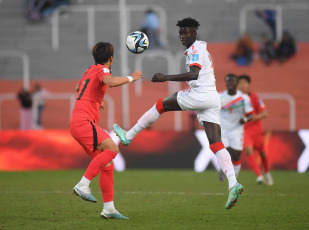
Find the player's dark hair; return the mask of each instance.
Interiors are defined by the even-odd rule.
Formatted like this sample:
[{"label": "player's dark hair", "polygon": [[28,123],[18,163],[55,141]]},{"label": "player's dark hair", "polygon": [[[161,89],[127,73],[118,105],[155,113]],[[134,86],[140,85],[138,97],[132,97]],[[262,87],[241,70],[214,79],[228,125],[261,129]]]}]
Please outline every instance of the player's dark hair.
[{"label": "player's dark hair", "polygon": [[227,78],[231,78],[229,77],[236,78],[237,80],[237,75],[232,73],[230,73],[225,76],[225,80],[227,80]]},{"label": "player's dark hair", "polygon": [[181,27],[193,27],[197,29],[198,29],[198,28],[200,25],[200,23],[196,20],[190,17],[186,18],[185,18],[177,22],[176,26]]},{"label": "player's dark hair", "polygon": [[245,80],[250,84],[251,83],[251,79],[248,75],[244,74],[242,76],[241,74],[238,78],[238,82],[243,79],[244,80]]},{"label": "player's dark hair", "polygon": [[114,48],[113,45],[107,42],[98,42],[92,49],[92,54],[96,64],[102,64],[107,62],[112,55],[113,57],[114,52]]}]

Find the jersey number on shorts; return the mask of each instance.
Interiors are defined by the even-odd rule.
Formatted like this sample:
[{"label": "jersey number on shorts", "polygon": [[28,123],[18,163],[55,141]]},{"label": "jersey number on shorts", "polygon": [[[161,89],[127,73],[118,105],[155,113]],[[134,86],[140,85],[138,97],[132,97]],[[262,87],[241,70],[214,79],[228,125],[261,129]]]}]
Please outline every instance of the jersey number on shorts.
[{"label": "jersey number on shorts", "polygon": [[82,96],[87,86],[90,81],[90,79],[87,79],[83,82],[85,82],[80,94],[78,98],[77,97],[77,101],[78,99],[79,101]]}]

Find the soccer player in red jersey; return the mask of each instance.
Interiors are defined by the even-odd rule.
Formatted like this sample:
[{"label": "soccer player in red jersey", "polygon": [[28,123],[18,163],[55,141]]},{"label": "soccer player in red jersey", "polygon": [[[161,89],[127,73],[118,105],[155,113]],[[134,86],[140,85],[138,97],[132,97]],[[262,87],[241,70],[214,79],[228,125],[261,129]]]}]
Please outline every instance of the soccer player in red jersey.
[{"label": "soccer player in red jersey", "polygon": [[259,98],[257,94],[251,92],[250,89],[251,78],[247,75],[242,75],[238,77],[238,86],[239,90],[245,94],[249,95],[254,111],[252,121],[245,123],[244,140],[244,152],[246,153],[249,165],[255,173],[257,177],[257,184],[263,184],[264,180],[259,167],[253,155],[254,150],[258,151],[262,161],[262,164],[265,175],[266,183],[269,185],[273,185],[273,181],[272,177],[270,173],[268,157],[266,153],[264,141],[264,131],[261,119],[262,121],[267,115],[267,111],[263,101]]},{"label": "soccer player in red jersey", "polygon": [[116,156],[118,152],[118,147],[111,138],[102,128],[97,125],[99,121],[99,110],[102,105],[103,99],[108,87],[115,87],[136,81],[143,76],[141,72],[137,71],[133,72],[129,77],[112,77],[110,70],[113,63],[114,48],[110,43],[100,42],[93,47],[92,52],[95,64],[90,66],[85,72],[75,88],[78,93],[70,122],[70,130],[71,134],[87,153],[92,160],[80,182],[73,188],[74,193],[87,201],[93,202],[97,202],[96,198],[92,195],[89,185],[92,179],[100,173],[100,177],[99,181],[104,203],[103,209],[100,215],[104,218],[129,219],[119,213],[114,206],[113,199],[114,192],[113,185],[113,177],[114,167],[113,160]]},{"label": "soccer player in red jersey", "polygon": [[217,158],[221,168],[228,180],[229,186],[229,196],[226,205],[226,209],[233,208],[244,188],[241,184],[237,182],[230,154],[226,149],[221,138],[220,113],[221,105],[220,96],[216,89],[215,78],[212,60],[207,48],[207,42],[197,40],[197,30],[200,25],[199,22],[192,18],[185,18],[177,22],[179,29],[179,37],[182,45],[186,47],[185,55],[186,57],[186,73],[171,75],[165,75],[161,73],[155,73],[152,78],[152,82],[179,81],[187,81],[190,87],[189,89],[177,92],[167,97],[159,99],[152,108],[147,111],[128,132],[124,130],[118,125],[114,123],[114,130],[124,145],[129,145],[136,135],[151,124],[158,120],[163,113],[171,111],[196,111],[197,117],[200,123],[204,128],[210,144],[210,148]]}]

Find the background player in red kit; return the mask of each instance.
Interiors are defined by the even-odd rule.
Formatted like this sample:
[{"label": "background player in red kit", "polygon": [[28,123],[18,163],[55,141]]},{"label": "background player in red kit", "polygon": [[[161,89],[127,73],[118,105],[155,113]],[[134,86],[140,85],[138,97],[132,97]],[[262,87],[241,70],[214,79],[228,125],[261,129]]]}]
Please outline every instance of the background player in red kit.
[{"label": "background player in red kit", "polygon": [[263,126],[261,120],[267,116],[267,112],[266,108],[264,104],[257,94],[250,92],[250,86],[251,80],[249,76],[245,75],[238,76],[238,86],[239,90],[245,94],[249,95],[254,111],[252,121],[245,123],[244,134],[244,152],[246,153],[249,165],[253,170],[257,176],[257,183],[262,184],[264,180],[259,167],[256,160],[253,155],[254,150],[258,151],[262,161],[262,164],[265,175],[266,183],[269,185],[273,185],[273,180],[269,170],[269,162],[268,157],[266,154],[264,140],[264,131]]},{"label": "background player in red kit", "polygon": [[116,156],[118,152],[118,147],[106,132],[102,128],[97,125],[99,121],[99,110],[108,86],[109,87],[115,87],[138,80],[143,76],[141,72],[137,71],[133,72],[129,77],[112,77],[110,70],[112,66],[114,49],[110,43],[99,42],[92,48],[92,54],[96,64],[90,66],[85,72],[76,86],[76,90],[78,93],[75,104],[70,124],[70,130],[71,134],[79,143],[84,149],[92,160],[80,182],[73,189],[74,193],[78,195],[87,201],[93,202],[97,202],[96,198],[92,195],[89,185],[92,179],[100,173],[100,177],[99,181],[104,203],[103,209],[100,215],[104,218],[129,219],[121,214],[114,208],[113,197],[114,193],[113,188],[113,177],[114,167],[113,160]]}]

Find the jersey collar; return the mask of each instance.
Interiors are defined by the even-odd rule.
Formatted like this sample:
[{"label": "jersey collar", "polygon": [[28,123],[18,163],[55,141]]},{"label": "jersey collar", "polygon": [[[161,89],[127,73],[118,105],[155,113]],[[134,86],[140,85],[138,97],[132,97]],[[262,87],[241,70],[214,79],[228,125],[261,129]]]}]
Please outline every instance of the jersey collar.
[{"label": "jersey collar", "polygon": [[191,46],[195,46],[193,45],[199,40],[196,40],[189,48],[185,50],[184,54],[187,55],[188,51],[193,47]]}]

